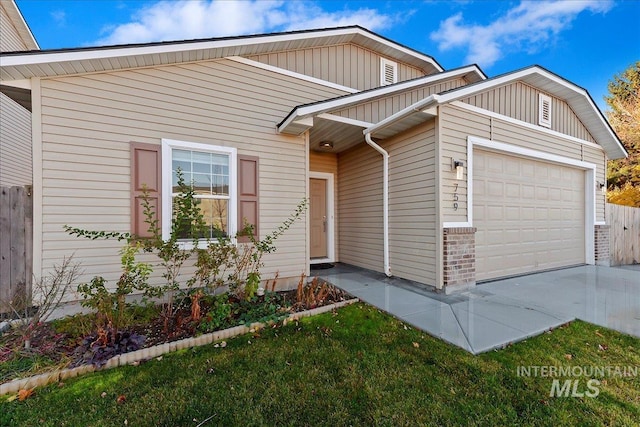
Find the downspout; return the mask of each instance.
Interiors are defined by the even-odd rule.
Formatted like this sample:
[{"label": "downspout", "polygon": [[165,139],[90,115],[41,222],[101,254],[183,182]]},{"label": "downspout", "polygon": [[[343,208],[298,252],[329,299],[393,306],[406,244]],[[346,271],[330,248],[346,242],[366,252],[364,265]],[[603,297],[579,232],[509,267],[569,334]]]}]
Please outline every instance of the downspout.
[{"label": "downspout", "polygon": [[384,272],[388,277],[392,276],[390,267],[389,248],[389,172],[389,153],[372,140],[369,129],[365,129],[364,134],[366,143],[378,152],[383,156],[383,252]]}]

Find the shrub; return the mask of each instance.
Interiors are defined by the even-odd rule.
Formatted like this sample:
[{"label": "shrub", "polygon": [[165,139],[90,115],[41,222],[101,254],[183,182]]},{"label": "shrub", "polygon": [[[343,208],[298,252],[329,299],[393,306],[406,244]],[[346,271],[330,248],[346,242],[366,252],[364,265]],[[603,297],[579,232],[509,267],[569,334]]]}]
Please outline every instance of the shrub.
[{"label": "shrub", "polygon": [[62,263],[58,265],[54,265],[51,273],[40,280],[34,280],[33,287],[34,292],[38,297],[37,307],[34,310],[31,305],[30,296],[25,295],[21,298],[17,298],[6,303],[16,318],[21,320],[19,328],[21,332],[25,349],[30,349],[31,345],[31,337],[36,331],[51,315],[60,305],[71,285],[81,273],[80,264],[72,262],[73,256],[63,259]]},{"label": "shrub", "polygon": [[323,304],[325,300],[329,295],[330,291],[329,285],[323,281],[320,285],[318,277],[314,277],[311,283],[306,285],[304,284],[305,278],[304,273],[300,278],[297,289],[295,307],[298,308],[311,309],[319,306]]},{"label": "shrub", "polygon": [[149,264],[142,262],[138,262],[135,258],[141,247],[141,243],[135,243],[124,247],[121,251],[121,257],[122,273],[113,292],[107,290],[106,281],[102,276],[93,277],[92,282],[79,285],[78,290],[84,299],[80,304],[84,307],[95,309],[97,313],[96,325],[99,333],[101,331],[114,330],[110,336],[115,338],[121,328],[127,326],[126,305],[126,297],[137,290],[147,297],[153,297],[158,295],[158,289],[148,284],[148,278],[152,270]]}]

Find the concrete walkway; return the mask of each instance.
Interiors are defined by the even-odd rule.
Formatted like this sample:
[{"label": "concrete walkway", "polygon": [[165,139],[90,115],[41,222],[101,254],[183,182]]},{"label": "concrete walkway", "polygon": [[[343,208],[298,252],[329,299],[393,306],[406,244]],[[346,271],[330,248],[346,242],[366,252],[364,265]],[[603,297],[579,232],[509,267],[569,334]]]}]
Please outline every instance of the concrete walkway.
[{"label": "concrete walkway", "polygon": [[388,278],[379,273],[337,263],[335,268],[312,271],[312,275],[322,278],[366,302],[379,308],[412,325],[474,354],[485,352],[541,333],[575,319],[579,319],[635,336],[640,338],[640,266],[630,266],[623,268],[583,266],[496,281],[479,285],[470,291],[452,295],[444,295],[416,287],[403,279]]}]

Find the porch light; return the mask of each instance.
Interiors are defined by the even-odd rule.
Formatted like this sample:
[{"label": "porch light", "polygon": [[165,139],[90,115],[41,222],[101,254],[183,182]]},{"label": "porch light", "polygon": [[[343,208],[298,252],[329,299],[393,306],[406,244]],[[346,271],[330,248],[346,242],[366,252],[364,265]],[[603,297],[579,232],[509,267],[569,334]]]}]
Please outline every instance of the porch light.
[{"label": "porch light", "polygon": [[607,189],[604,183],[597,181],[597,184],[600,189],[601,193],[604,195],[606,195]]},{"label": "porch light", "polygon": [[325,149],[332,149],[334,145],[332,141],[322,141],[319,143],[319,147]]},{"label": "porch light", "polygon": [[460,160],[458,160],[452,159],[452,168],[456,173],[456,179],[459,180],[463,180],[464,176],[464,162]]}]

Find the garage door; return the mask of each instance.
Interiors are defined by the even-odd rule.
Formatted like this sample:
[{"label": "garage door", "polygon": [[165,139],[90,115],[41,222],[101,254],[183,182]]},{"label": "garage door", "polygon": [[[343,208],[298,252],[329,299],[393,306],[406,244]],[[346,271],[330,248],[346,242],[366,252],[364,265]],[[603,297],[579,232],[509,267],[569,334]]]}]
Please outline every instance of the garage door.
[{"label": "garage door", "polygon": [[585,172],[581,169],[481,150],[474,150],[473,179],[473,222],[476,229],[476,275],[477,281],[585,263]]}]

